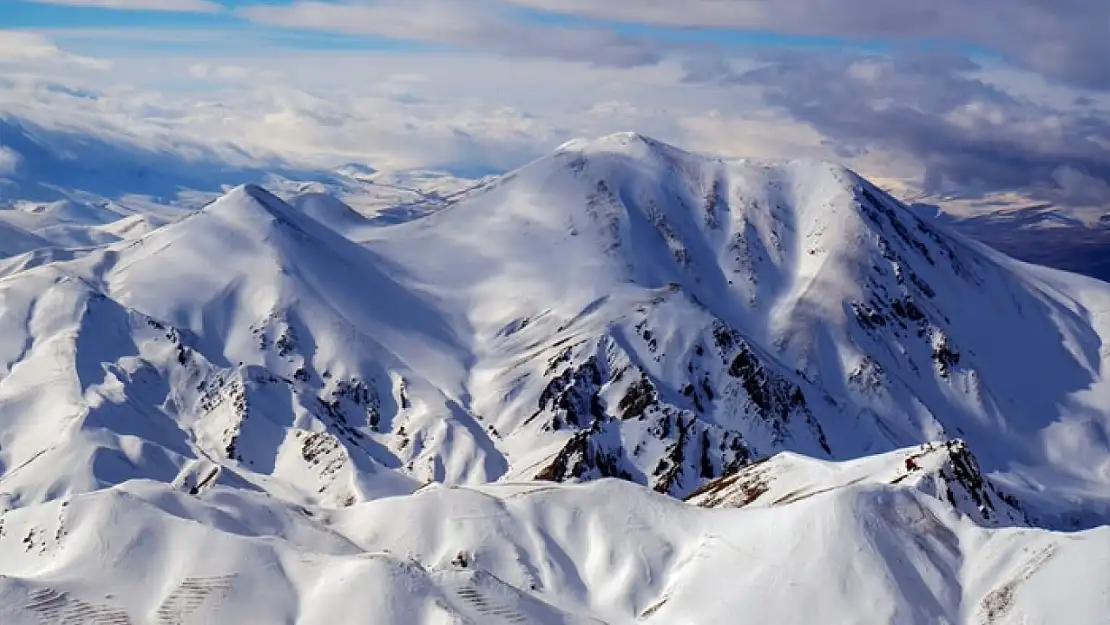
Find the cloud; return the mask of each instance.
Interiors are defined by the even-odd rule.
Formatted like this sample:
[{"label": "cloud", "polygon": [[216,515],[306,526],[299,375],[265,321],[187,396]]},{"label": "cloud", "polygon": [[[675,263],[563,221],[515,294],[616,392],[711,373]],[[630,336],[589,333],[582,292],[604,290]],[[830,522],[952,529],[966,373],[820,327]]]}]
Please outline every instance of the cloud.
[{"label": "cloud", "polygon": [[224,10],[223,6],[216,2],[208,0],[31,0],[36,3],[80,7],[106,8],[110,9],[153,11],[211,13]]},{"label": "cloud", "polygon": [[[754,101],[737,95],[737,89],[695,88],[681,84],[681,67],[672,62],[628,68],[600,66],[536,57],[521,58],[441,52],[400,53],[389,51],[296,50],[259,46],[246,53],[210,48],[205,39],[204,59],[172,50],[141,55],[121,52],[109,77],[17,75],[6,88],[0,80],[0,110],[40,126],[65,128],[114,137],[154,149],[175,150],[180,146],[205,145],[230,158],[278,159],[296,167],[326,167],[356,160],[381,169],[444,168],[484,171],[512,169],[572,138],[635,129],[699,150],[729,147],[722,141],[712,146],[686,134],[685,123],[716,109]],[[758,142],[748,135],[734,135],[733,149],[760,150]],[[378,67],[373,80],[352,80],[351,67]]]},{"label": "cloud", "polygon": [[286,5],[252,5],[237,10],[236,14],[249,20],[266,25],[373,36],[432,44],[445,44],[521,56],[548,57],[620,67],[656,64],[661,58],[656,45],[646,40],[623,36],[606,29],[534,24],[520,20],[507,12],[498,3],[488,0],[388,0],[364,3],[338,3],[300,0]]},{"label": "cloud", "polygon": [[20,163],[21,159],[20,155],[13,150],[0,144],[0,175],[9,175],[15,173]]},{"label": "cloud", "polygon": [[63,51],[42,35],[36,33],[7,30],[0,30],[0,64],[55,64],[72,65],[86,69],[103,70],[110,68],[112,64],[106,60],[71,54]]},{"label": "cloud", "polygon": [[248,79],[252,74],[251,69],[236,65],[214,65],[206,63],[198,63],[189,67],[188,73],[195,78],[204,79],[210,78],[210,79],[230,81]]},{"label": "cloud", "polygon": [[1110,179],[1096,177],[1073,168],[1066,164],[1058,167],[1051,174],[1052,178],[1063,191],[1065,195],[1076,203],[1082,205],[1098,205],[1105,204],[1110,196]]},{"label": "cloud", "polygon": [[[139,41],[174,40],[172,48],[112,47],[120,38],[118,31],[72,33],[55,31],[54,55],[71,55],[56,46],[108,56],[113,68],[95,76],[80,66],[54,64],[48,72],[29,69],[0,77],[0,110],[46,127],[65,127],[134,143],[152,151],[204,153],[241,162],[282,162],[292,167],[313,168],[358,161],[380,169],[443,168],[472,172],[514,168],[572,138],[632,129],[698,151],[726,157],[825,158],[839,160],[866,175],[913,189],[970,198],[1010,192],[1066,204],[1107,203],[1110,93],[1068,87],[994,59],[972,59],[954,52],[747,51],[744,56],[725,56],[726,50],[663,50],[656,62],[629,65],[588,63],[556,56],[493,53],[475,43],[475,52],[446,49],[331,50],[292,48],[260,31],[245,30],[234,37],[180,29],[143,31]],[[474,30],[451,15],[411,17],[425,26],[439,18],[450,22],[443,29]],[[351,68],[374,68],[374,80],[353,79]]]},{"label": "cloud", "polygon": [[915,0],[900,1],[880,0],[687,0],[605,0],[506,0],[516,5],[567,15],[671,27],[729,29],[814,37],[834,37],[865,41],[932,40],[950,47],[960,43],[1002,53],[1030,70],[1088,87],[1110,89],[1110,4],[1102,0]]},{"label": "cloud", "polygon": [[[1105,110],[1055,107],[1018,97],[974,75],[980,68],[966,58],[950,55],[889,56],[850,54],[783,54],[768,58],[767,66],[718,79],[762,89],[768,102],[817,130],[843,156],[852,157],[878,150],[910,156],[924,166],[923,186],[927,192],[971,195],[1016,190],[1060,203],[1074,204],[1109,199],[1103,194],[1110,180],[1110,114]],[[691,74],[692,79],[705,80],[704,72]]]}]

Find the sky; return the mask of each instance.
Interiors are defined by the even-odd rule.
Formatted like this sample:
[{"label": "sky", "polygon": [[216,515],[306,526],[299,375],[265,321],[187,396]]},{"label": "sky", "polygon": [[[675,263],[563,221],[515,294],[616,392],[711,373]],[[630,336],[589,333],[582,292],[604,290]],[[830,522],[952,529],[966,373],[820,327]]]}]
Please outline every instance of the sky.
[{"label": "sky", "polygon": [[[0,116],[41,127],[205,158],[273,160],[301,167],[329,167],[353,161],[381,169],[439,168],[469,174],[512,169],[572,138],[631,130],[717,157],[836,159],[904,193],[979,199],[1013,197],[1068,206],[1110,207],[1110,0],[440,0],[0,0]],[[19,156],[0,150],[0,168],[17,169]]]}]

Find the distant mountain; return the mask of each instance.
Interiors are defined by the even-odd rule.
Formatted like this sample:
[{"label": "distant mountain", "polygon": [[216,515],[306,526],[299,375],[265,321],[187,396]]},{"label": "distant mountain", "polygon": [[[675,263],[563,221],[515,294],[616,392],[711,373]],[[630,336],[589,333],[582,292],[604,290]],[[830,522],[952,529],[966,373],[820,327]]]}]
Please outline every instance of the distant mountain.
[{"label": "distant mountain", "polygon": [[439,197],[430,211],[399,207],[394,219],[375,219],[310,185],[281,189],[289,200],[247,184],[172,222],[113,222],[111,242],[17,250],[0,262],[0,621],[125,623],[276,622],[317,623],[813,623],[1054,621],[1097,624],[1104,615],[1110,500],[1110,284],[1014,261],[910,210],[851,171],[830,163],[730,161],[705,158],[636,134],[569,143],[521,169]]},{"label": "distant mountain", "polygon": [[916,206],[917,211],[924,210],[941,219],[958,232],[989,245],[1006,254],[1023,261],[1078,273],[1110,282],[1110,215],[1090,222],[1071,217],[1053,205],[1034,205],[1028,207],[1002,211],[988,211],[978,214],[956,216],[937,211],[933,206]]},{"label": "distant mountain", "polygon": [[[285,199],[327,194],[344,200],[375,223],[397,223],[432,212],[454,194],[473,185],[473,181],[438,171],[381,171],[352,162],[333,169],[290,166],[273,157],[266,163],[231,145],[202,145],[177,137],[127,137],[64,125],[44,126],[19,117],[0,113],[0,152],[11,164],[0,171],[0,222],[41,237],[42,245],[66,248],[105,245],[126,238],[112,224],[135,217],[160,226],[214,201],[237,183],[263,184]],[[8,235],[0,235],[0,257],[25,250]]]},{"label": "distant mountain", "polygon": [[48,241],[30,232],[11,224],[0,222],[0,258],[17,255],[51,245]]}]

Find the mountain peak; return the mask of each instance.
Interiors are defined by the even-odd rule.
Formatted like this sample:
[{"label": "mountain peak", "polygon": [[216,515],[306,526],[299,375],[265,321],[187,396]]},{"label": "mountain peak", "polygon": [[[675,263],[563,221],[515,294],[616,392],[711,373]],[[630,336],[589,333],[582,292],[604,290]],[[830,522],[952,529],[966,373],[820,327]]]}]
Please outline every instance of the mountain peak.
[{"label": "mountain peak", "polygon": [[205,207],[205,212],[228,214],[264,214],[276,218],[287,219],[296,214],[295,210],[278,197],[257,184],[244,184],[235,187]]},{"label": "mountain peak", "polygon": [[[338,233],[333,223],[337,214],[345,217],[348,224],[356,221],[359,216],[340,202],[328,196],[327,211],[315,210],[323,202],[319,199],[305,199],[300,208],[294,207],[263,187],[253,184],[245,184],[234,188],[210,203],[196,216],[200,221],[188,220],[181,222],[181,231],[194,230],[194,235],[209,239],[221,236],[234,236],[258,242],[275,234],[281,238],[294,237],[280,244],[273,241],[266,245],[273,248],[276,253],[294,255],[318,253],[299,249],[304,245],[320,247],[318,252],[329,254],[341,253],[346,255],[363,253],[355,243]],[[200,223],[221,224],[213,230],[201,228]],[[337,210],[333,204],[345,209],[345,213]],[[177,225],[171,225],[171,229],[177,229]]]},{"label": "mountain peak", "polygon": [[277,197],[259,185],[251,183],[247,183],[234,188],[231,193],[240,193],[248,195],[261,202],[266,202],[279,201]]},{"label": "mountain peak", "polygon": [[644,157],[654,153],[692,156],[692,154],[672,145],[643,134],[629,131],[615,133],[590,139],[586,138],[577,138],[567,142],[557,148],[555,153],[578,152],[586,154],[598,154],[613,153]]},{"label": "mountain peak", "polygon": [[815,173],[824,171],[841,180],[849,187],[864,180],[856,172],[838,162],[811,158],[783,159],[723,159],[692,152],[654,137],[631,131],[626,131],[590,138],[575,138],[559,146],[551,156],[572,152],[595,155],[616,153],[638,158],[661,158],[673,161],[684,161],[702,166],[713,164],[726,166],[730,163],[745,163],[758,167],[781,170],[793,168],[806,170]]}]

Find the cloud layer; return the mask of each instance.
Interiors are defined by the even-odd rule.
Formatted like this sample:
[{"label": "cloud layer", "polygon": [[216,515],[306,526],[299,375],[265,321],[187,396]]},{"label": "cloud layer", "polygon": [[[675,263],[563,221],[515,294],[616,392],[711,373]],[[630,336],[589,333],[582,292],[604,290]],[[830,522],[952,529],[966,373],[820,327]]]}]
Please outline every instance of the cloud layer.
[{"label": "cloud layer", "polygon": [[636,0],[399,0],[255,2],[235,10],[207,0],[42,0],[55,3],[220,13],[227,30],[95,30],[24,33],[0,32],[0,111],[36,122],[112,133],[142,145],[209,146],[215,153],[281,160],[301,166],[326,166],[350,160],[386,168],[439,167],[476,171],[511,168],[573,137],[634,129],[693,149],[726,156],[815,157],[841,159],[865,174],[935,194],[971,197],[1008,193],[1070,205],[1110,205],[1110,4],[1100,0],[987,0],[969,5],[963,1],[807,0]]},{"label": "cloud layer", "polygon": [[841,156],[855,156],[875,149],[900,152],[918,160],[924,168],[923,184],[925,192],[974,194],[1004,190],[1021,192],[1062,203],[1086,203],[1110,200],[1105,191],[1110,180],[1110,113],[1082,107],[1056,108],[1015,96],[973,75],[980,68],[963,58],[930,55],[897,58],[845,54],[841,55],[781,55],[762,68],[729,77],[736,82],[763,88],[767,101],[822,133]]},{"label": "cloud layer", "polygon": [[509,0],[515,4],[552,12],[632,23],[651,23],[663,26],[738,29],[862,40],[896,41],[900,39],[932,40],[945,45],[965,44],[1005,55],[1028,69],[1088,87],[1110,89],[1110,4],[1102,0],[909,0],[893,2],[888,0],[687,0],[678,3],[666,0]]},{"label": "cloud layer", "polygon": [[239,14],[262,23],[374,35],[429,42],[480,46],[511,53],[538,54],[616,63],[640,63],[653,59],[651,43],[617,35],[600,25],[586,26],[540,26],[509,11],[513,7],[578,19],[637,25],[741,31],[874,42],[929,41],[937,45],[962,47],[1002,55],[1024,68],[1087,88],[1110,89],[1110,3],[1100,0],[912,0],[893,2],[886,0],[694,0],[606,0],[371,0],[355,2],[296,1],[292,3],[251,5]]}]

